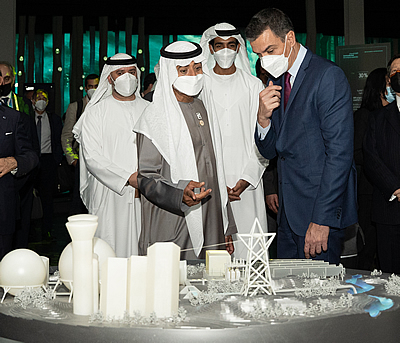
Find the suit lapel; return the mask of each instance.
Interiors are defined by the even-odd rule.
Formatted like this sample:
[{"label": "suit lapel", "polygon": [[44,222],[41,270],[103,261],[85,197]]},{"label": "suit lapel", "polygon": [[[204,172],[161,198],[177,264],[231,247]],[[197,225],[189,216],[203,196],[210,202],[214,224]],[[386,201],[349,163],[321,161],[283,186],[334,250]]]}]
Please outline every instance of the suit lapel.
[{"label": "suit lapel", "polygon": [[[0,138],[2,139],[4,138],[6,133],[12,131],[13,131],[12,120],[10,113],[6,113],[8,109],[2,108],[0,108],[0,121],[1,119],[0,128]],[[4,106],[5,108],[5,105],[0,105],[0,107]]]},{"label": "suit lapel", "polygon": [[279,133],[283,118],[284,114],[283,108],[283,92],[284,86],[283,77],[280,77],[274,84],[282,87],[281,99],[281,103],[282,105],[275,109],[273,113],[273,119],[274,127],[276,132]]},{"label": "suit lapel", "polygon": [[[306,75],[306,69],[308,68],[312,55],[312,53],[307,48],[307,52],[301,64],[295,79],[285,111],[283,111],[283,114],[282,119],[280,125],[281,125],[281,127],[285,120],[296,95],[302,84]],[[284,89],[282,89],[282,96],[284,93]],[[283,102],[282,104],[282,111],[283,109]]]},{"label": "suit lapel", "polygon": [[4,108],[5,105],[0,105],[0,121],[1,119],[0,128],[0,137],[2,138],[6,131],[8,127],[8,117]]},{"label": "suit lapel", "polygon": [[11,100],[12,108],[16,110],[17,110],[16,102],[15,99],[16,101],[15,97],[15,93],[13,92],[11,92]]},{"label": "suit lapel", "polygon": [[397,106],[396,99],[395,101],[388,105],[387,105],[385,113],[385,117],[387,120],[392,126],[396,132],[400,135],[400,114]]}]

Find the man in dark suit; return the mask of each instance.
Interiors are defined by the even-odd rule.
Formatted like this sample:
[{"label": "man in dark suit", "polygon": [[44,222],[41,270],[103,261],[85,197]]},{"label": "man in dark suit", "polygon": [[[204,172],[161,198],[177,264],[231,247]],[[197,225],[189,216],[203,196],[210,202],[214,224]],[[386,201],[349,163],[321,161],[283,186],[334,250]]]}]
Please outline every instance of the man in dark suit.
[{"label": "man in dark suit", "polygon": [[[34,111],[31,104],[26,103],[23,98],[18,96],[14,93],[15,79],[15,73],[14,68],[8,61],[0,61],[0,71],[3,77],[1,101],[7,106],[22,113],[21,118],[25,127],[27,128],[28,138],[36,152],[39,154],[39,150],[38,141],[36,133],[36,127],[33,116]],[[33,181],[38,168],[36,168],[24,176],[16,178],[16,189],[19,195],[17,198],[19,201],[17,217],[18,218],[14,237],[13,248],[28,248],[28,241],[30,226],[33,198]]]},{"label": "man in dark suit", "polygon": [[[28,248],[29,235],[31,224],[31,217],[34,197],[33,192],[34,182],[38,169],[39,168],[35,168],[25,175],[20,177],[16,177],[16,188],[19,198],[19,217],[17,214],[17,220],[15,233],[13,243],[13,249],[24,248]],[[36,127],[33,114],[32,116],[20,111],[23,124],[27,130],[27,135],[30,142],[38,157],[40,154],[39,144],[36,131]]]},{"label": "man in dark suit", "polygon": [[[27,135],[27,130],[24,126],[20,113],[0,103],[0,260],[11,250],[13,234],[15,229],[16,209],[17,211],[16,198],[15,179],[13,173],[16,177],[24,175],[34,168],[38,163],[38,154],[33,150]],[[3,77],[0,70],[0,97],[2,94]]]},{"label": "man in dark suit", "polygon": [[296,41],[293,25],[288,17],[278,9],[266,9],[261,11],[252,18],[246,29],[246,35],[250,42],[254,51],[261,59],[262,67],[272,76],[266,89],[261,92],[257,127],[255,135],[256,143],[261,154],[269,160],[278,155],[279,201],[278,258],[305,258],[313,257],[334,263],[339,263],[343,229],[357,222],[356,189],[356,172],[353,160],[353,119],[350,87],[342,70],[334,64],[327,60],[315,55]]},{"label": "man in dark suit", "polygon": [[3,76],[3,87],[4,91],[2,93],[1,99],[3,103],[12,108],[20,112],[26,113],[28,116],[30,113],[30,108],[28,104],[26,104],[22,97],[16,95],[14,91],[15,81],[15,71],[13,66],[9,62],[5,61],[0,61],[0,71]]},{"label": "man in dark suit", "polygon": [[57,178],[57,166],[61,163],[62,157],[61,135],[62,129],[62,124],[61,117],[55,114],[47,112],[46,108],[49,101],[48,95],[46,91],[40,89],[35,92],[33,98],[33,102],[35,110],[35,119],[40,149],[40,157],[39,170],[36,179],[36,184],[42,204],[43,212],[42,239],[48,239],[51,235],[53,223],[53,194],[56,188]]},{"label": "man in dark suit", "polygon": [[372,212],[372,220],[376,223],[377,231],[377,250],[381,269],[385,272],[396,273],[400,273],[400,153],[399,155],[400,144],[400,54],[394,56],[388,64],[388,74],[392,88],[396,94],[396,100],[386,106],[371,113],[369,120],[369,126],[363,142],[364,160],[364,170],[367,176],[373,185]]}]

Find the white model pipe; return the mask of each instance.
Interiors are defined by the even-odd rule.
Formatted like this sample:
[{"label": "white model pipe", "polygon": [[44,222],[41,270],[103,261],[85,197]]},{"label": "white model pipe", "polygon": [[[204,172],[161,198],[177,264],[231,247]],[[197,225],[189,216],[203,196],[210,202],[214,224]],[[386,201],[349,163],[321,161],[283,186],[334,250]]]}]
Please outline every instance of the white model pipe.
[{"label": "white model pipe", "polygon": [[72,240],[73,262],[73,283],[74,287],[73,296],[73,313],[77,315],[91,315],[93,312],[93,239],[98,223],[89,221],[78,221],[65,223]]},{"label": "white model pipe", "polygon": [[98,216],[89,214],[76,214],[78,215],[73,215],[68,217],[68,222],[85,221],[99,222],[98,221]]}]

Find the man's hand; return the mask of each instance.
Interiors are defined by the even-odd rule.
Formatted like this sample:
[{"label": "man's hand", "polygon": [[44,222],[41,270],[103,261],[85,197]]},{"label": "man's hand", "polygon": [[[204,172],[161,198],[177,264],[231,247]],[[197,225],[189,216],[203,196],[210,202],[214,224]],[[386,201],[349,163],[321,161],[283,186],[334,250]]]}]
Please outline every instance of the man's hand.
[{"label": "man's hand", "polygon": [[234,251],[234,247],[232,237],[231,235],[227,235],[229,236],[225,236],[226,249],[229,254],[230,254],[231,256]]},{"label": "man's hand", "polygon": [[0,178],[16,168],[18,167],[17,162],[15,158],[13,157],[8,157],[4,158],[0,158]]},{"label": "man's hand", "polygon": [[396,190],[393,194],[395,196],[396,196],[398,201],[400,202],[400,189]]},{"label": "man's hand", "polygon": [[249,186],[249,183],[246,181],[242,179],[240,179],[233,188],[226,187],[228,188],[228,193],[229,201],[234,201],[241,200],[240,196],[243,191]]},{"label": "man's hand", "polygon": [[304,249],[305,257],[307,258],[314,257],[322,252],[322,250],[325,251],[328,249],[327,242],[328,244],[329,230],[329,226],[319,225],[311,222],[306,233]]},{"label": "man's hand", "polygon": [[281,92],[282,87],[278,85],[274,85],[271,80],[268,85],[265,89],[260,92],[259,97],[259,105],[257,119],[259,124],[263,127],[267,127],[270,123],[270,119],[272,115],[274,109],[280,106]]},{"label": "man's hand", "polygon": [[137,178],[138,172],[133,173],[130,177],[129,176],[128,183],[129,185],[137,189],[138,189],[138,183]]},{"label": "man's hand", "polygon": [[76,167],[78,160],[74,160],[71,164],[72,166]]},{"label": "man's hand", "polygon": [[266,203],[269,209],[275,213],[278,213],[279,205],[278,195],[276,194],[269,194],[271,195],[266,195]]},{"label": "man's hand", "polygon": [[[190,207],[196,205],[201,202],[202,199],[206,197],[210,194],[212,190],[210,189],[205,190],[204,186],[205,182],[200,182],[190,181],[188,185],[185,188],[183,192],[183,197],[182,202],[183,202],[188,206]],[[196,188],[200,188],[200,193],[196,194],[194,192],[195,187]]]}]

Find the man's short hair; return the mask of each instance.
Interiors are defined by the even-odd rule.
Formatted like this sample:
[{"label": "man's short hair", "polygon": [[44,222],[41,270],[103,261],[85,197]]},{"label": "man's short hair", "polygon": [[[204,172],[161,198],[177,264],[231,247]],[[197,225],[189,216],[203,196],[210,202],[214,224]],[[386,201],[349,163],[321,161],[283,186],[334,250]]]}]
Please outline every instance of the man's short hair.
[{"label": "man's short hair", "polygon": [[46,98],[48,102],[49,100],[48,92],[43,89],[37,89],[34,93],[32,99],[36,99],[39,94],[43,94]]},{"label": "man's short hair", "polygon": [[290,31],[294,31],[294,27],[291,20],[285,13],[278,9],[274,8],[268,8],[260,11],[252,17],[249,23],[246,28],[246,38],[251,42],[257,39],[265,30],[269,29],[284,42],[286,34]]},{"label": "man's short hair", "polygon": [[7,61],[0,61],[0,65],[5,65],[9,70],[13,80],[15,81],[15,73],[13,65],[11,64]]},{"label": "man's short hair", "polygon": [[395,60],[400,58],[400,54],[395,54],[389,61],[387,65],[387,71],[389,77],[391,75],[389,75],[390,73],[391,65],[394,61]]},{"label": "man's short hair", "polygon": [[89,79],[90,80],[99,79],[99,76],[96,74],[90,74],[86,76],[85,81],[85,87],[87,87]]}]

